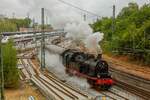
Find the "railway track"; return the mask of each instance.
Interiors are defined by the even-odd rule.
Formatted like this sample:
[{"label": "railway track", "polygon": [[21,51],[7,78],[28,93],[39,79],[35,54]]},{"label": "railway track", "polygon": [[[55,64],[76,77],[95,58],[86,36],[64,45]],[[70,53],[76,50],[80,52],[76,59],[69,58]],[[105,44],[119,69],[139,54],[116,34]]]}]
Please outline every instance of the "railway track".
[{"label": "railway track", "polygon": [[129,99],[119,94],[114,92],[114,91],[109,90],[105,92],[102,92],[102,94],[103,94],[110,98],[110,99],[117,100],[129,100]]},{"label": "railway track", "polygon": [[54,97],[57,97],[57,100],[72,100],[79,99],[78,96],[75,95],[70,92],[63,89],[62,86],[60,89],[60,85],[56,84],[53,83],[53,81],[49,81],[45,78],[40,77],[41,82],[43,82],[43,84],[49,88],[56,96]]},{"label": "railway track", "polygon": [[[130,66],[129,68],[125,66],[129,66],[128,64],[121,62],[116,61],[118,60],[114,60],[108,57],[104,57],[104,59],[108,62],[110,66],[110,70],[114,79],[115,79],[116,86],[117,86],[124,89],[124,90],[129,91],[129,92],[138,96],[146,100],[148,100],[150,97],[150,81],[149,79],[144,77],[144,74],[140,73],[142,74],[138,74],[138,75],[134,72],[131,73],[133,74],[127,73],[129,72],[119,70],[114,67],[116,67],[127,68],[130,72]],[[141,70],[139,69],[133,69],[139,71]],[[147,73],[148,75],[148,72],[144,71],[143,73]],[[133,70],[132,68],[131,71]]]},{"label": "railway track", "polygon": [[[51,80],[56,84],[60,86],[60,87],[66,91],[72,93],[70,94],[77,97],[78,96],[82,98],[83,97],[89,98],[91,96],[87,96],[89,95],[83,93],[78,90],[73,88],[67,84],[65,83],[64,83],[56,78],[50,74],[47,74],[47,77]],[[78,97],[78,99],[79,99],[79,98]]]},{"label": "railway track", "polygon": [[[129,92],[138,96],[146,100],[148,100],[150,97],[150,80],[147,80],[137,76],[133,75],[130,74],[119,70],[115,69],[111,67],[110,66],[110,70],[112,74],[115,81],[115,85],[124,89],[127,91],[129,91]],[[111,61],[111,65],[116,66],[114,65],[118,66],[122,66],[121,63],[113,64]]]},{"label": "railway track", "polygon": [[[94,87],[94,91],[95,90],[101,94],[103,94],[101,95],[105,97],[109,99],[107,100],[131,100],[129,99],[124,95],[123,95],[111,90],[111,89],[106,91],[102,91],[99,89],[95,89]],[[98,100],[99,100],[99,99],[98,98]]]},{"label": "railway track", "polygon": [[53,76],[49,73],[50,74],[42,74],[45,72],[42,72],[38,74],[37,73],[35,67],[34,69],[30,61],[26,59],[21,59],[23,60],[20,60],[23,66],[23,68],[21,70],[21,75],[25,77],[24,78],[28,77],[28,80],[30,80],[38,87],[45,97],[49,100],[90,100],[91,98],[91,97],[77,90],[72,88],[73,87],[66,85],[68,84],[62,83],[59,79],[55,79],[57,78]]},{"label": "railway track", "polygon": [[[118,94],[118,93],[111,90],[108,90],[108,91],[100,91],[100,90],[96,89],[97,92],[99,92],[100,98],[105,97],[105,98],[108,98],[108,100],[130,100],[130,99],[126,98],[126,96],[125,95]],[[55,78],[54,77],[58,77],[53,74],[52,72],[48,72],[48,73],[51,73],[50,75],[47,76],[53,79],[52,80],[55,80]],[[63,84],[62,80],[60,83]],[[56,78],[56,82],[58,78]],[[60,80],[59,80],[60,81]],[[95,90],[95,89],[94,89]],[[96,100],[97,100],[97,99]],[[99,100],[99,99],[98,100]]]},{"label": "railway track", "polygon": [[129,91],[131,93],[135,94],[135,95],[140,97],[146,100],[150,99],[150,93],[138,88],[127,84],[119,81],[115,81],[117,82],[116,85],[124,89]]},{"label": "railway track", "polygon": [[121,87],[119,87],[115,85],[116,86],[114,86],[110,89],[106,91],[102,91],[99,89],[95,89],[94,87],[94,91],[95,90],[101,94],[102,95],[98,95],[96,96],[102,97],[106,97],[106,100],[150,100],[147,98],[143,98],[138,95],[132,93]]},{"label": "railway track", "polygon": [[[30,77],[30,79],[39,89],[48,100],[81,100],[88,100],[93,98],[89,96],[80,91],[73,88],[68,84],[63,82],[54,75],[53,73],[45,71],[46,72],[41,72],[37,71],[36,66],[33,66],[33,64],[30,59],[24,59],[20,60],[23,65],[24,65],[24,69],[21,69],[21,71],[24,70],[21,74],[24,74],[23,77],[28,77],[28,80]],[[100,91],[100,94],[105,97],[110,99],[107,100],[130,100],[129,98],[124,95],[122,95],[118,93],[111,90],[107,91]],[[145,91],[141,91],[143,93],[147,95],[144,95],[138,92],[140,90],[138,90],[135,88],[129,86],[131,85],[127,85],[116,81],[117,85],[116,83],[117,86],[129,91],[134,94],[141,97],[142,98],[148,100],[149,94],[148,95]],[[25,70],[26,72],[28,75],[25,74]],[[113,71],[112,68],[111,71]],[[133,88],[132,90],[130,89]]]}]

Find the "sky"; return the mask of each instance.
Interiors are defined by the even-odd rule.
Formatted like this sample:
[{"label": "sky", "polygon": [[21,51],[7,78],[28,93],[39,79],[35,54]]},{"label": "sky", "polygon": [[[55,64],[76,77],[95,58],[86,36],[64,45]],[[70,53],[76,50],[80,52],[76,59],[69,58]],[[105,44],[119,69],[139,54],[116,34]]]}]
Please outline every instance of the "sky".
[{"label": "sky", "polygon": [[[74,8],[67,5],[61,2],[59,1],[61,0],[0,0],[0,14],[3,14],[9,17],[12,17],[14,12],[14,17],[17,17],[22,18],[27,16],[28,14],[31,19],[33,19],[34,18],[36,22],[39,22],[40,24],[41,13],[41,9],[42,7],[45,8],[46,23],[50,23],[55,27],[63,27],[66,23],[71,22],[73,22],[83,20],[83,15],[86,14],[87,20],[87,21],[91,22],[97,19],[97,16],[94,16],[87,13]],[[118,14],[120,10],[124,7],[128,5],[129,2],[135,2],[139,4],[141,6],[146,3],[150,3],[150,0],[62,0],[64,1],[74,5],[82,9],[87,10],[91,12],[100,16],[111,16],[112,14],[112,5],[115,4],[116,6],[116,14]]]}]

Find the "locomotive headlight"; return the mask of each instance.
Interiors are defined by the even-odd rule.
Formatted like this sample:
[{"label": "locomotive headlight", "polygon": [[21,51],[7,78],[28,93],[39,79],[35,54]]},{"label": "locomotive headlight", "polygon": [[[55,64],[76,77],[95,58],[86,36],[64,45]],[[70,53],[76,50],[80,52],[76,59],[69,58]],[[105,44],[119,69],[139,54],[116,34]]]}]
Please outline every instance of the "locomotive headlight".
[{"label": "locomotive headlight", "polygon": [[98,73],[97,76],[99,78],[102,76]]}]

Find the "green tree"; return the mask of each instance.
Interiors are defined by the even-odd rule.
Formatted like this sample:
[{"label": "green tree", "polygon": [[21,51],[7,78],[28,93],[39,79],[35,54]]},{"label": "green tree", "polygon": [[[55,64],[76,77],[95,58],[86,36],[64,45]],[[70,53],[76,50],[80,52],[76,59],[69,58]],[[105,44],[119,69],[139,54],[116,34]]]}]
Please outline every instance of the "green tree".
[{"label": "green tree", "polygon": [[32,20],[28,18],[22,19],[18,19],[12,18],[14,19],[5,18],[4,19],[0,19],[0,32],[4,32],[8,31],[12,32],[15,31],[19,31],[19,28],[22,27],[26,28],[30,27],[31,21]]},{"label": "green tree", "polygon": [[12,18],[14,19],[9,19],[10,22],[16,25],[17,29],[18,31],[20,27],[29,28],[31,23],[31,19],[27,18],[23,19],[16,19]]},{"label": "green tree", "polygon": [[12,32],[17,30],[16,26],[17,25],[10,22],[7,20],[0,20],[0,32],[3,32],[12,31]]},{"label": "green tree", "polygon": [[[146,4],[141,7],[140,7],[135,3],[129,3],[127,7],[124,7],[118,15],[115,20],[115,31],[116,32],[112,33],[112,18],[103,18],[92,25],[91,26],[94,30],[95,31],[100,31],[104,33],[104,43],[102,43],[103,51],[105,52],[115,54],[111,51],[117,51],[119,55],[120,54],[124,54],[134,57],[132,58],[143,60],[144,63],[149,64],[150,64],[150,23],[150,4]],[[116,54],[116,52],[114,53]]]},{"label": "green tree", "polygon": [[4,84],[6,88],[8,88],[17,87],[19,83],[19,77],[17,65],[17,63],[16,50],[13,46],[13,42],[11,41],[10,41],[4,45],[3,46],[3,58],[4,64],[3,62],[4,66],[4,80],[5,84]]},{"label": "green tree", "polygon": [[118,18],[123,19],[121,18],[126,18],[137,12],[139,9],[138,5],[135,3],[130,3],[129,2],[128,7],[124,7],[121,11],[118,16]]}]

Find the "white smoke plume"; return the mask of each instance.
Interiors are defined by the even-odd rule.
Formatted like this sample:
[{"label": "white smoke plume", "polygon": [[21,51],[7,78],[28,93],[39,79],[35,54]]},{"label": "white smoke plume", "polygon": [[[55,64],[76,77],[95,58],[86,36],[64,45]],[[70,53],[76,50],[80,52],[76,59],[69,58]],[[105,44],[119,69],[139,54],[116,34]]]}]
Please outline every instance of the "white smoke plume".
[{"label": "white smoke plume", "polygon": [[94,52],[96,54],[102,53],[102,52],[99,42],[101,42],[103,39],[104,34],[99,32],[95,32],[97,33],[90,34],[86,39],[84,43],[85,43],[85,47],[89,49],[87,50],[90,50],[90,52]]},{"label": "white smoke plume", "polygon": [[[61,56],[60,58],[59,54],[50,53],[50,52],[46,50],[45,53],[46,54],[45,57],[46,59],[45,60],[46,66],[49,70],[53,72],[54,71],[58,73],[58,75],[64,74],[65,76],[65,67],[63,66]],[[39,53],[38,57],[41,62],[41,51],[39,51]]]},{"label": "white smoke plume", "polygon": [[68,23],[65,28],[64,28],[66,32],[67,32],[69,33],[65,36],[68,38],[72,38],[74,41],[75,42],[79,42],[79,41],[83,43],[86,48],[88,48],[88,51],[96,53],[96,54],[102,51],[99,45],[99,42],[102,41],[104,34],[99,32],[93,33],[93,31],[91,27],[90,27],[88,23],[84,22],[80,22],[82,23]]},{"label": "white smoke plume", "polygon": [[82,90],[87,91],[90,87],[90,85],[88,84],[86,79],[85,78],[81,78],[74,76],[73,77],[69,77],[67,80],[67,82],[71,84],[76,87],[77,87]]},{"label": "white smoke plume", "polygon": [[69,33],[65,36],[68,38],[69,37],[73,39],[74,40],[81,40],[81,41],[87,38],[88,35],[92,34],[92,30],[89,25],[85,22],[80,22],[82,23],[69,23],[65,26],[64,30]]},{"label": "white smoke plume", "polygon": [[46,62],[45,60],[47,67],[48,65],[48,69],[53,72],[53,71],[57,73],[59,75],[66,76],[65,71],[65,67],[63,66],[61,57],[57,54],[52,54],[54,53],[47,52],[46,55]]}]

